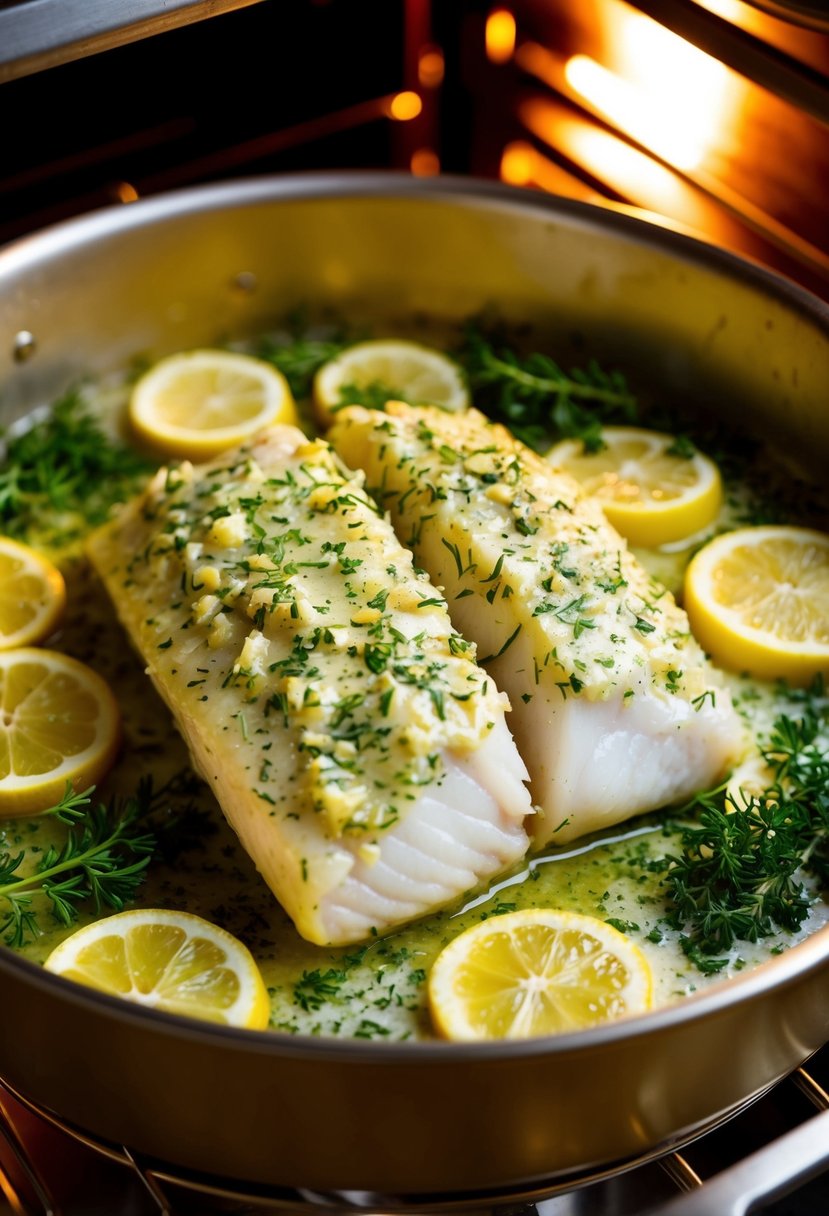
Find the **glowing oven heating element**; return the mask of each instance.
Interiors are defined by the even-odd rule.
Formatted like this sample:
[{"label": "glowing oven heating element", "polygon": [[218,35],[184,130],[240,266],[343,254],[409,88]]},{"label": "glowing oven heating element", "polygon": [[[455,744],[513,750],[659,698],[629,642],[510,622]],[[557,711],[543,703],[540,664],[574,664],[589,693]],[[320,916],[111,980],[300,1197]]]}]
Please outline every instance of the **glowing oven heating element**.
[{"label": "glowing oven heating element", "polygon": [[508,72],[515,136],[504,143],[498,169],[503,181],[642,212],[772,266],[824,296],[829,295],[829,233],[824,189],[829,175],[829,13],[806,16],[793,5],[786,21],[762,9],[783,10],[785,5],[755,5],[736,0],[649,0],[640,4],[613,0],[557,0],[551,3],[526,3],[489,10],[485,43],[493,74]]}]

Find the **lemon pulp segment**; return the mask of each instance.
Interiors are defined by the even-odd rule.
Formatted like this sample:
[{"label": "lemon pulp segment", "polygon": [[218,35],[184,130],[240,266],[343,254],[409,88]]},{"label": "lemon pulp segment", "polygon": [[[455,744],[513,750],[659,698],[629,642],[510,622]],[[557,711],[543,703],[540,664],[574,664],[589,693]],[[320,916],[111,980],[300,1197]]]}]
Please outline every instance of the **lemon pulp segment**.
[{"label": "lemon pulp segment", "polygon": [[243,442],[261,429],[278,423],[296,425],[298,420],[296,406],[286,379],[275,367],[255,357],[222,350],[205,349],[175,354],[159,361],[136,382],[130,398],[129,413],[133,427],[142,438],[164,454],[201,461]]},{"label": "lemon pulp segment", "polygon": [[432,404],[453,412],[469,407],[469,395],[461,368],[448,356],[439,350],[410,341],[394,339],[380,339],[355,344],[324,364],[315,375],[312,393],[318,419],[324,427],[330,425],[337,410],[342,404],[341,394],[343,389],[353,387],[359,391],[380,387],[391,399],[398,397],[412,404]]},{"label": "lemon pulp segment", "polygon": [[595,452],[587,452],[581,440],[564,440],[547,453],[547,460],[556,467],[563,468],[579,481],[585,491],[599,499],[609,522],[634,545],[654,548],[698,533],[714,521],[722,503],[722,486],[719,471],[713,461],[696,450],[690,455],[674,454],[675,437],[665,433],[630,427],[607,427],[601,432],[605,447]]},{"label": "lemon pulp segment", "polygon": [[120,713],[107,683],[90,668],[61,652],[32,648],[0,652],[0,815],[35,814],[57,803],[69,782],[77,792],[98,783],[114,761],[120,735]]},{"label": "lemon pulp segment", "polygon": [[724,667],[767,679],[783,678],[798,685],[808,684],[819,673],[829,676],[829,535],[812,529],[787,526],[764,526],[739,529],[719,536],[701,549],[690,562],[685,575],[684,600],[693,632],[703,647]]},{"label": "lemon pulp segment", "polygon": [[66,598],[64,579],[57,567],[28,546],[5,537],[0,537],[0,651],[30,645],[47,637],[55,628],[63,612]]},{"label": "lemon pulp segment", "polygon": [[595,918],[553,909],[526,909],[487,920],[462,933],[440,953],[429,976],[429,1000],[437,1032],[450,1039],[490,1039],[523,1038],[582,1029],[649,1008],[652,994],[651,969],[638,947],[616,929]]},{"label": "lemon pulp segment", "polygon": [[268,1024],[270,1003],[260,971],[246,946],[226,931],[194,914],[163,909],[135,909],[110,916],[77,930],[51,953],[45,964],[47,969],[89,987],[156,1009],[218,1023],[260,1030]]}]

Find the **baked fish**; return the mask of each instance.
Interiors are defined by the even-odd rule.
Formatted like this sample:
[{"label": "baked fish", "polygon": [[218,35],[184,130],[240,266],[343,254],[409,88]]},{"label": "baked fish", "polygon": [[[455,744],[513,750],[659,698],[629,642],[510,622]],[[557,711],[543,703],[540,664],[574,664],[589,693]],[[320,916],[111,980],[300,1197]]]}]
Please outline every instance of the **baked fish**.
[{"label": "baked fish", "polygon": [[744,747],[743,728],[727,693],[690,633],[686,615],[663,587],[653,582],[600,509],[568,474],[556,471],[502,427],[475,410],[456,414],[390,402],[385,413],[353,406],[340,412],[328,438],[347,464],[365,469],[372,493],[389,512],[402,544],[412,547],[417,562],[445,592],[454,626],[477,645],[479,661],[511,699],[510,726],[529,772],[537,814],[531,824],[535,845],[564,842],[635,815],[681,801],[716,782]]},{"label": "baked fish", "polygon": [[205,466],[182,464],[160,470],[143,495],[92,536],[87,552],[191,751],[192,759],[261,874],[305,938],[319,944],[350,944],[426,914],[517,862],[529,847],[524,822],[531,811],[525,768],[506,725],[507,700],[475,660],[475,649],[453,629],[444,598],[419,570],[365,490],[363,477],[344,468],[324,440],[310,441],[294,427],[274,427],[249,445]]}]

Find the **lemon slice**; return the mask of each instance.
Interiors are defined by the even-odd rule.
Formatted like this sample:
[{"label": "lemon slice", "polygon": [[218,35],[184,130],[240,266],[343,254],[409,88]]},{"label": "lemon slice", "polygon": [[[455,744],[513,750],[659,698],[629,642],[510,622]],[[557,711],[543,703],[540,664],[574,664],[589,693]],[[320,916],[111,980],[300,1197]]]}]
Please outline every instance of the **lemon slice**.
[{"label": "lemon slice", "polygon": [[98,920],[76,931],[53,951],[44,963],[47,970],[96,989],[155,1009],[227,1025],[257,1029],[267,1027],[271,1006],[263,978],[248,948],[232,935],[195,914],[161,909],[133,909]]},{"label": "lemon slice", "polygon": [[385,339],[367,341],[353,345],[322,366],[315,375],[312,392],[314,405],[321,425],[325,428],[332,423],[334,413],[343,406],[341,391],[352,386],[358,390],[366,390],[370,397],[365,403],[369,405],[379,392],[388,399],[400,398],[412,404],[432,404],[453,412],[468,408],[470,401],[462,370],[452,359],[439,350],[406,340]]},{"label": "lemon slice", "polygon": [[85,664],[54,650],[23,648],[0,653],[0,815],[20,815],[40,812],[57,803],[65,791],[67,782],[78,792],[98,783],[114,761],[120,737],[120,717],[118,706],[106,682]]},{"label": "lemon slice", "polygon": [[652,979],[648,961],[627,936],[597,918],[554,909],[526,909],[490,918],[463,932],[440,953],[430,972],[428,986],[431,1015],[438,1033],[452,1040],[516,1039],[583,1029],[651,1007]]},{"label": "lemon slice", "polygon": [[819,673],[829,676],[829,534],[794,526],[757,526],[721,534],[697,552],[686,570],[683,599],[693,633],[706,651],[723,667],[767,679],[783,678],[796,685],[806,685]]},{"label": "lemon slice", "polygon": [[608,521],[634,545],[653,548],[694,535],[709,526],[717,516],[723,498],[720,474],[715,463],[698,451],[688,456],[672,454],[675,437],[665,433],[630,427],[608,427],[602,429],[602,438],[606,446],[598,452],[586,452],[581,440],[566,440],[554,446],[545,458],[556,467],[563,468],[578,480],[586,492],[599,498]]},{"label": "lemon slice", "polygon": [[53,564],[29,547],[5,537],[0,537],[0,651],[29,645],[47,637],[55,629],[65,606],[66,594],[63,576]]},{"label": "lemon slice", "polygon": [[158,362],[136,382],[130,397],[129,417],[138,435],[165,455],[200,461],[242,443],[262,428],[278,423],[298,424],[296,406],[286,379],[275,367],[258,358],[222,350],[204,349],[174,354]]}]

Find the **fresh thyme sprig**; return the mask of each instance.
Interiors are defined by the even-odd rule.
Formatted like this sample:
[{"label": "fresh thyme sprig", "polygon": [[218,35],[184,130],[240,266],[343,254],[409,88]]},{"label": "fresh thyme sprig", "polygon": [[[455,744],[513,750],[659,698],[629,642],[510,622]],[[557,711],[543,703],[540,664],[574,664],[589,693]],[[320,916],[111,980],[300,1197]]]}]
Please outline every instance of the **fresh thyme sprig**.
[{"label": "fresh thyme sprig", "polygon": [[457,357],[465,369],[476,406],[489,415],[505,423],[522,440],[538,450],[544,450],[559,437],[580,438],[589,452],[602,448],[601,426],[615,423],[631,423],[638,419],[638,404],[621,371],[604,371],[593,358],[583,367],[566,372],[548,355],[537,353],[522,356],[490,339],[474,323],[467,326]]},{"label": "fresh thyme sprig", "polygon": [[69,788],[59,803],[48,812],[70,825],[63,845],[46,849],[32,873],[20,876],[20,869],[27,855],[25,851],[0,853],[0,904],[6,915],[0,922],[0,934],[8,945],[18,948],[43,931],[35,902],[37,896],[45,897],[55,921],[68,927],[77,920],[81,905],[90,902],[97,914],[107,907],[119,912],[132,900],[151,858],[155,841],[139,822],[153,800],[151,783],[144,780],[133,798],[115,799],[108,805],[91,803],[92,787],[77,796]]},{"label": "fresh thyme sprig", "polygon": [[89,411],[80,392],[72,389],[57,401],[45,417],[26,430],[7,439],[4,453],[0,459],[0,525],[7,534],[25,536],[34,529],[43,530],[44,524],[63,533],[81,525],[94,525],[104,521],[113,503],[126,499],[153,467],[135,451],[110,439]]},{"label": "fresh thyme sprig", "polygon": [[683,931],[683,949],[702,971],[719,971],[729,960],[712,957],[730,950],[738,940],[753,942],[781,930],[794,931],[806,920],[811,900],[802,876],[811,872],[822,886],[829,884],[829,751],[821,740],[827,724],[826,708],[814,697],[799,719],[780,714],[762,754],[773,778],[758,796],[728,793],[726,786],[698,797],[684,810],[697,815],[697,825],[680,828],[681,854],[666,858],[665,882],[672,906],[670,922]]}]

